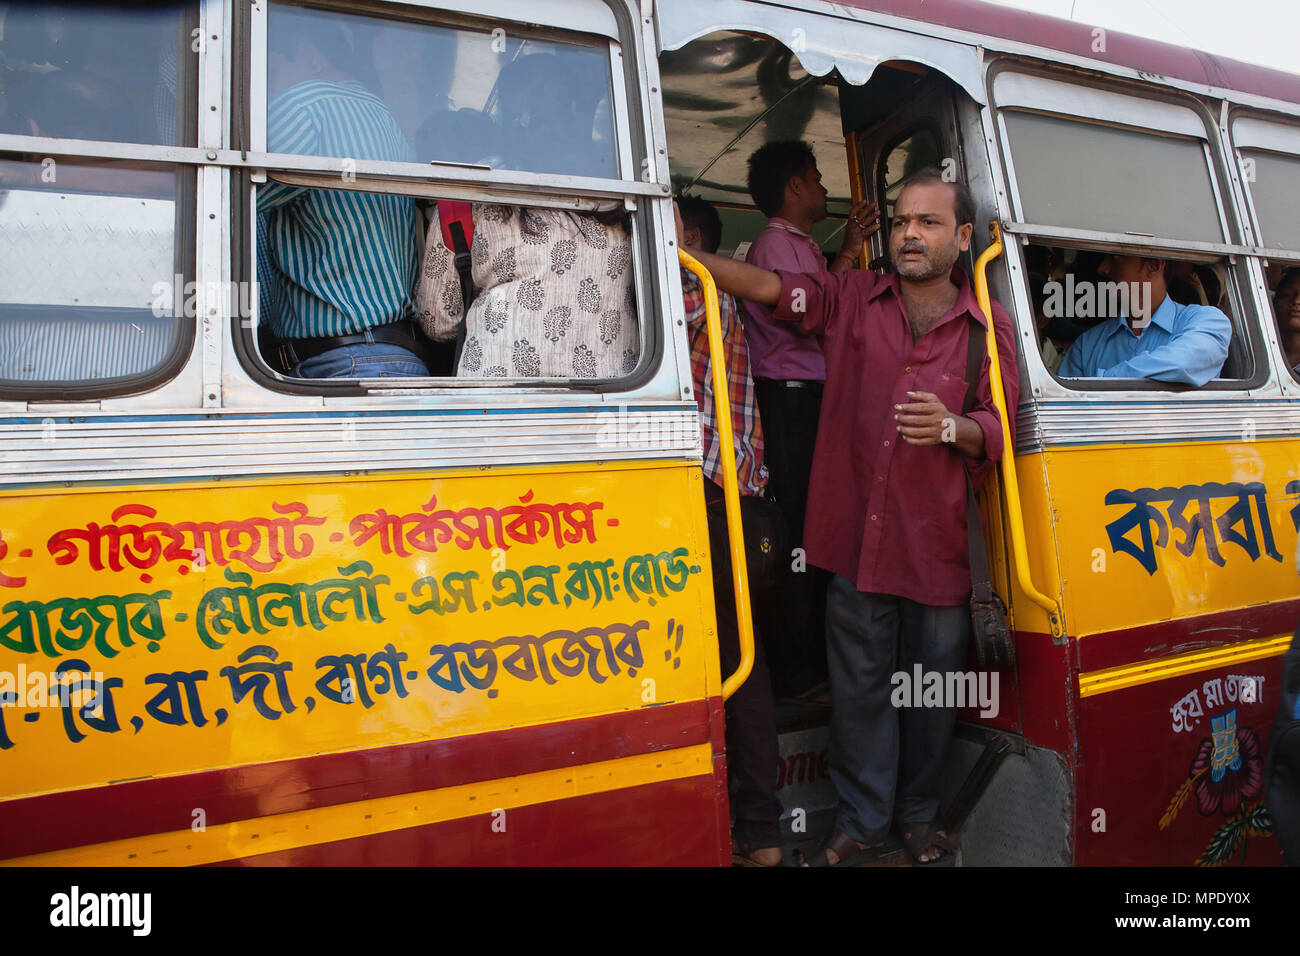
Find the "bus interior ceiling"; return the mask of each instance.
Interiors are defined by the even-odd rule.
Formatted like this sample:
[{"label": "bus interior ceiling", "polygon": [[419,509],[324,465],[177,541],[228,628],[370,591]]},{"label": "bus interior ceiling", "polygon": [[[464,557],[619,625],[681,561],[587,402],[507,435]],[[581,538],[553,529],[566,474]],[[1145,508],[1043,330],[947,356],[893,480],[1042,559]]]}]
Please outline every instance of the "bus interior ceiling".
[{"label": "bus interior ceiling", "polygon": [[[812,236],[825,250],[837,246],[852,199],[845,135],[867,129],[904,111],[922,89],[949,80],[922,65],[905,60],[881,63],[865,85],[854,87],[834,72],[820,77],[808,73],[790,48],[769,36],[733,31],[717,31],[659,56],[673,192],[694,194],[717,205],[723,221],[722,254],[732,254],[738,245],[754,239],[767,219],[755,206],[746,189],[747,158],[766,141],[804,139],[812,145],[828,192],[828,218],[815,225]],[[908,162],[906,171],[895,176],[892,168],[885,171],[885,197],[915,163]],[[865,182],[867,194],[875,197],[876,184]]]},{"label": "bus interior ceiling", "polygon": [[814,147],[827,191],[830,216],[816,227],[812,236],[825,248],[841,232],[851,199],[835,76],[817,77],[807,74],[790,48],[769,37],[726,31],[708,35],[660,56],[666,127],[674,192],[695,194],[717,205],[724,222],[722,252],[729,255],[739,243],[754,239],[767,219],[755,208],[746,188],[748,156],[768,140],[805,139]]}]

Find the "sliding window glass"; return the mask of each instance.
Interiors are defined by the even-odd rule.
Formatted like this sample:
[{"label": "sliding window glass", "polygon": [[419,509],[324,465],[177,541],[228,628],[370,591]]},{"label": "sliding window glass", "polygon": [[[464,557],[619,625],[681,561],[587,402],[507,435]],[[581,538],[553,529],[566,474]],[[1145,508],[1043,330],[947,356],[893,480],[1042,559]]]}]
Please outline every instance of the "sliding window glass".
[{"label": "sliding window glass", "polygon": [[[167,379],[182,364],[193,340],[193,317],[185,315],[183,286],[193,271],[193,169],[148,159],[149,149],[122,158],[120,145],[189,146],[195,144],[197,53],[191,48],[198,10],[195,4],[4,3],[0,58],[4,87],[0,122],[0,324],[0,393],[9,398],[90,397],[142,391]],[[73,151],[63,140],[86,141]]]},{"label": "sliding window glass", "polygon": [[1300,125],[1246,115],[1236,117],[1232,125],[1232,135],[1237,148],[1237,156],[1254,219],[1258,243],[1269,251],[1263,268],[1285,369],[1300,381]]}]

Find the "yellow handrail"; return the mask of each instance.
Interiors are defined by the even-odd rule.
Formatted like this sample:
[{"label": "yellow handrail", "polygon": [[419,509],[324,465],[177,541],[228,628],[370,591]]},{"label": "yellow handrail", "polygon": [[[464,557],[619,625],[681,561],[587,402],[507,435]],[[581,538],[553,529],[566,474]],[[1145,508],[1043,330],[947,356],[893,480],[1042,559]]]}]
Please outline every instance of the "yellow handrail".
[{"label": "yellow handrail", "polygon": [[987,320],[986,346],[991,361],[990,378],[992,396],[1000,415],[1003,438],[1003,453],[999,462],[1005,490],[1012,545],[1012,554],[1019,585],[1026,595],[1047,612],[1052,636],[1057,639],[1063,635],[1062,615],[1058,602],[1040,592],[1033,583],[1028,562],[1028,554],[1010,431],[1010,421],[1004,393],[986,273],[987,263],[1003,253],[1003,243],[997,221],[991,221],[990,228],[991,245],[978,257],[975,267],[975,287],[978,303]]},{"label": "yellow handrail", "polygon": [[722,696],[724,701],[734,694],[750,675],[754,659],[754,638],[748,588],[748,581],[734,449],[734,441],[716,285],[707,269],[686,251],[679,248],[678,252],[680,264],[699,279],[705,296],[706,324],[708,335],[716,424],[720,446],[724,451],[719,457],[722,470],[724,495],[741,657],[737,670],[722,682]]}]

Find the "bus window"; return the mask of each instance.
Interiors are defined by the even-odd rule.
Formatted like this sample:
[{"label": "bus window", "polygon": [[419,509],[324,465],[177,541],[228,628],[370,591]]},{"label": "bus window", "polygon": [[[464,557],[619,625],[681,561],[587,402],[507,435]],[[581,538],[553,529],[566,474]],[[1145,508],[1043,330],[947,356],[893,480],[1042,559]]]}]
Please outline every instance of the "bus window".
[{"label": "bus window", "polygon": [[[343,177],[348,186],[274,173],[254,193],[260,348],[264,362],[285,377],[301,379],[388,377],[385,387],[401,386],[400,379],[454,376],[464,379],[616,379],[632,373],[642,357],[642,335],[636,321],[632,220],[623,199],[459,204],[453,223],[463,231],[471,288],[462,291],[453,235],[445,229],[436,185],[401,194],[361,173]],[[552,190],[562,196],[573,177],[627,179],[615,133],[611,40],[603,37],[482,25],[420,23],[273,4],[268,15],[266,54],[266,144],[270,153],[406,164],[449,163],[554,177]],[[408,361],[370,375],[364,366],[314,360],[368,335],[400,348]]]},{"label": "bus window", "polygon": [[192,101],[198,60],[192,49],[191,27],[198,21],[192,6],[171,1],[135,4],[126,13],[118,3],[0,3],[4,26],[0,50],[0,64],[4,77],[4,96],[0,98],[0,130],[8,133],[81,139],[185,146],[195,144],[196,119]]},{"label": "bus window", "polygon": [[1199,388],[1242,388],[1244,383],[1262,384],[1269,363],[1259,361],[1259,326],[1243,306],[1250,278],[1234,244],[1240,238],[1234,210],[1225,206],[1205,116],[1194,106],[1141,97],[1118,89],[1087,88],[1038,75],[1008,71],[995,74],[993,84],[1017,221],[1007,227],[1031,241],[1025,252],[1031,285],[1050,290],[1037,317],[1041,328],[1051,328],[1042,352],[1051,360],[1053,348],[1069,346],[1056,375],[1069,388],[1144,390]]},{"label": "bus window", "polygon": [[1285,267],[1276,266],[1271,271],[1277,274],[1269,283],[1271,304],[1286,368],[1296,380],[1300,380],[1300,267],[1293,263]]},{"label": "bus window", "polygon": [[1023,217],[1027,222],[1107,232],[1220,242],[1224,237],[1204,149],[1200,141],[1010,109],[1002,114],[1013,155]]},{"label": "bus window", "polygon": [[175,176],[168,171],[138,165],[59,162],[56,183],[43,184],[40,163],[0,161],[0,178],[26,185],[9,191],[0,207],[0,232],[6,247],[0,266],[0,380],[25,383],[80,382],[141,376],[164,362],[181,330],[173,316],[172,274],[176,250]]},{"label": "bus window", "polygon": [[[52,396],[75,398],[140,391],[170,376],[185,359],[193,333],[192,315],[185,315],[185,276],[192,273],[193,174],[165,163],[45,156],[34,139],[33,152],[0,154],[0,240],[5,250],[0,265],[0,394],[17,398]],[[191,25],[197,22],[196,6],[154,2],[124,12],[107,4],[6,4],[0,54],[5,82],[0,128],[14,135],[182,146],[195,143],[197,57],[191,51]]]},{"label": "bus window", "polygon": [[[415,312],[414,347],[430,375],[475,379],[587,379],[623,377],[634,371],[641,354],[636,305],[630,218],[619,206],[593,213],[475,202],[460,221],[471,238],[469,272],[472,283],[468,313],[455,260],[454,241],[444,229],[439,204],[397,196],[339,190],[294,190],[275,184],[286,200],[259,212],[258,289],[260,316],[269,334],[267,356],[282,373],[290,374],[308,357],[294,335],[304,315],[323,314],[339,320],[371,310],[379,326],[386,307]],[[346,224],[347,212],[376,210],[390,221],[414,224],[398,233],[405,245],[417,242],[424,247],[419,258],[394,245],[385,268],[367,269],[352,256],[352,244],[301,247],[303,236],[297,224],[307,219]],[[363,252],[367,261],[385,253],[374,244],[376,236],[390,237],[381,223]],[[345,283],[336,279],[352,268],[365,282]],[[287,207],[295,218],[274,215],[276,210]],[[318,255],[329,257],[322,276]]]},{"label": "bus window", "polygon": [[[268,19],[268,148],[274,152],[305,152],[358,159],[408,159],[420,162],[455,162],[526,171],[617,178],[610,59],[608,43],[551,40],[497,27],[450,27],[271,4]],[[322,83],[349,84],[362,88],[393,119],[405,142],[373,137],[364,125],[337,128],[334,135],[304,141],[300,127],[302,102],[315,101]]]},{"label": "bus window", "polygon": [[1300,381],[1300,209],[1298,188],[1300,181],[1300,127],[1247,113],[1233,118],[1232,135],[1243,184],[1255,225],[1257,243],[1268,250],[1268,261],[1263,264],[1269,292],[1269,302],[1278,333],[1285,369]]},{"label": "bus window", "polygon": [[1241,150],[1240,154],[1247,184],[1258,221],[1262,245],[1286,250],[1300,250],[1300,158],[1256,150]]},{"label": "bus window", "polygon": [[[1173,258],[1160,253],[1163,264],[1154,282],[1134,286],[1118,280],[1124,278],[1124,257],[1103,248],[1079,249],[1031,243],[1024,250],[1031,299],[1039,337],[1039,349],[1044,366],[1054,375],[1076,379],[1098,378],[1103,366],[1120,364],[1109,360],[1099,338],[1110,334],[1125,335],[1119,327],[1125,316],[1137,315],[1140,330],[1153,322],[1163,326],[1168,316],[1155,316],[1162,303],[1152,300],[1155,294],[1165,294],[1171,302],[1166,310],[1192,306],[1215,308],[1227,317],[1231,331],[1223,363],[1208,377],[1212,380],[1239,380],[1251,377],[1249,352],[1240,344],[1246,340],[1240,309],[1232,290],[1231,267],[1226,258],[1210,262]],[[1184,385],[1198,374],[1189,356],[1187,369],[1154,370],[1150,380],[1155,386]],[[1086,335],[1073,357],[1069,352]],[[1140,263],[1141,257],[1134,256],[1128,264]],[[1164,337],[1168,329],[1162,328],[1156,333]],[[1078,381],[1079,387],[1091,387],[1089,383]]]}]

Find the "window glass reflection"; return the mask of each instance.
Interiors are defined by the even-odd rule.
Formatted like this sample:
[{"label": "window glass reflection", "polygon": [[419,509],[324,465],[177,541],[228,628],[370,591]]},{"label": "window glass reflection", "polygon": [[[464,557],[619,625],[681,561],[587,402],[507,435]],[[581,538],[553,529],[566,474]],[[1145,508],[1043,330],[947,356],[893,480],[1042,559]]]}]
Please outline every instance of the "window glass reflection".
[{"label": "window glass reflection", "polygon": [[92,3],[3,3],[3,33],[0,39],[0,83],[0,132],[65,138],[191,146],[194,141],[193,87],[197,69],[191,29],[196,21],[193,4],[154,2],[128,6]]},{"label": "window glass reflection", "polygon": [[[608,45],[602,40],[589,45],[512,35],[507,31],[408,23],[358,15],[271,5],[268,26],[268,149],[360,159],[459,162],[526,171],[617,178]],[[305,106],[351,117],[356,124],[332,138],[313,134],[300,117]]]},{"label": "window glass reflection", "polygon": [[176,215],[175,174],[169,170],[122,163],[98,165],[60,160],[55,168],[33,162],[0,161],[0,240],[0,380],[31,382],[70,381],[80,383],[144,374],[162,363],[171,352],[184,316],[174,314],[178,291],[184,312],[185,290],[176,280]]}]

